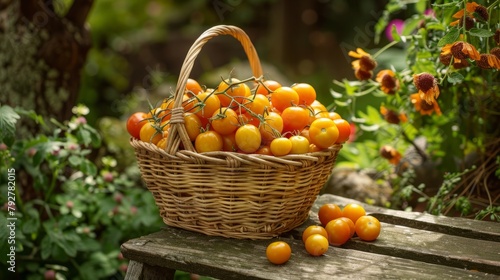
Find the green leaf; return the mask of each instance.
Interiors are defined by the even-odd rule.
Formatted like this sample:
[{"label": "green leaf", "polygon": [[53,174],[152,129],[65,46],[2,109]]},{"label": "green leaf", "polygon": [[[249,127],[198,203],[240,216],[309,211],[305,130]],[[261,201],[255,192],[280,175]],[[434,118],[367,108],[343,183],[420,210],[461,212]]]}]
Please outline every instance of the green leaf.
[{"label": "green leaf", "polygon": [[17,120],[21,117],[16,113],[13,108],[4,104],[0,109],[0,143],[2,142],[10,146],[14,142],[15,136],[15,127]]},{"label": "green leaf", "polygon": [[424,13],[427,6],[427,0],[419,0],[415,5],[415,9],[416,9],[418,13],[422,14]]},{"label": "green leaf", "polygon": [[458,38],[460,34],[460,29],[454,28],[453,28],[442,38],[440,39],[438,43],[438,47],[441,47],[447,44],[450,44],[456,41]]},{"label": "green leaf", "polygon": [[469,30],[469,34],[473,36],[484,38],[493,36],[495,33],[491,31],[485,29],[473,28]]},{"label": "green leaf", "polygon": [[44,260],[48,258],[52,253],[52,249],[53,245],[52,240],[51,240],[49,235],[47,235],[41,240],[40,245],[41,243],[41,256]]},{"label": "green leaf", "polygon": [[79,166],[82,162],[82,158],[78,156],[74,155],[72,155],[68,158],[68,162],[72,165],[71,166],[75,167]]},{"label": "green leaf", "polygon": [[449,74],[447,78],[448,82],[453,84],[457,84],[462,82],[464,78],[464,76],[457,72],[453,72]]},{"label": "green leaf", "polygon": [[24,222],[22,227],[22,231],[25,233],[29,234],[37,232],[40,226],[40,219],[38,211],[34,208],[29,208],[26,212],[27,218]]},{"label": "green leaf", "polygon": [[394,41],[398,42],[402,41],[402,39],[399,34],[397,28],[397,27],[394,23],[391,28],[391,34],[393,38]]},{"label": "green leaf", "polygon": [[85,174],[89,175],[94,176],[97,174],[97,169],[96,165],[87,159],[84,159],[81,164],[80,167],[81,171]]},{"label": "green leaf", "polygon": [[331,93],[332,97],[337,98],[342,98],[343,96],[343,94],[335,91],[332,89],[330,89],[330,95]]}]

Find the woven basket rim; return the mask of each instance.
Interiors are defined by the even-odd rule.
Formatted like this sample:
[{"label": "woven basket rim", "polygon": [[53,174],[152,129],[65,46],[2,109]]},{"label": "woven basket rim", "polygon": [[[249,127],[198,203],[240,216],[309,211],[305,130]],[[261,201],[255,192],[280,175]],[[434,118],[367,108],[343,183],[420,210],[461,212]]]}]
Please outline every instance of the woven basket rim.
[{"label": "woven basket rim", "polygon": [[342,148],[342,144],[335,144],[325,149],[319,151],[302,154],[290,154],[283,156],[279,156],[260,154],[247,154],[239,152],[221,151],[200,153],[187,150],[179,150],[173,155],[158,147],[154,144],[130,137],[130,145],[136,149],[144,149],[171,159],[195,162],[209,162],[215,164],[228,164],[228,159],[231,159],[241,161],[241,164],[258,164],[279,166],[286,165],[300,167],[304,165],[304,162],[315,162],[320,161],[322,157],[331,156],[332,153],[336,153]]}]

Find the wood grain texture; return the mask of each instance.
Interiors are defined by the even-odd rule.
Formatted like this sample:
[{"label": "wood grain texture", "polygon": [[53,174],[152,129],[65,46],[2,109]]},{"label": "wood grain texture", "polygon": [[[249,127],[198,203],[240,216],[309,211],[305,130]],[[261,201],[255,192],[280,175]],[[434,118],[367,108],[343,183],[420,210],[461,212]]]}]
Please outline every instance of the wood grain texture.
[{"label": "wood grain texture", "polygon": [[[329,279],[334,278],[393,279],[461,279],[465,278],[482,279],[498,279],[500,275],[500,243],[496,241],[500,232],[500,224],[467,220],[458,218],[437,217],[426,214],[397,211],[364,205],[368,212],[382,220],[382,233],[375,242],[364,242],[355,237],[341,247],[330,247],[327,253],[320,257],[311,257],[305,250],[301,238],[302,231],[310,224],[318,224],[317,211],[323,203],[335,203],[342,205],[355,201],[332,195],[322,195],[316,202],[311,210],[310,217],[304,224],[279,238],[264,240],[240,240],[209,236],[172,227],[168,227],[159,232],[129,241],[122,245],[122,252],[126,258],[155,267],[161,266],[222,279]],[[265,255],[266,246],[277,239],[281,239],[289,243],[292,249],[292,257],[286,264],[278,266],[269,263]],[[478,234],[487,239],[477,238]]]}]

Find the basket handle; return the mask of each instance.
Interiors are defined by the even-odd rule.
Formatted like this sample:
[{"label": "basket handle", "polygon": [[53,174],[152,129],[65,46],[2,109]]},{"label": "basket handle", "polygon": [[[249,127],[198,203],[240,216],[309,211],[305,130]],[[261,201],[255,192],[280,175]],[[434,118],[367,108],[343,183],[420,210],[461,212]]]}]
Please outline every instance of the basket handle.
[{"label": "basket handle", "polygon": [[224,35],[231,35],[241,43],[249,61],[252,72],[255,77],[262,77],[262,70],[259,58],[255,49],[247,34],[241,29],[235,26],[227,25],[219,25],[211,28],[202,33],[198,39],[193,44],[189,50],[182,65],[175,91],[173,108],[171,112],[170,129],[167,143],[166,152],[172,155],[178,151],[181,140],[185,149],[191,151],[195,151],[184,126],[184,110],[182,106],[184,92],[188,79],[193,67],[194,62],[202,48],[209,40],[217,36]]}]

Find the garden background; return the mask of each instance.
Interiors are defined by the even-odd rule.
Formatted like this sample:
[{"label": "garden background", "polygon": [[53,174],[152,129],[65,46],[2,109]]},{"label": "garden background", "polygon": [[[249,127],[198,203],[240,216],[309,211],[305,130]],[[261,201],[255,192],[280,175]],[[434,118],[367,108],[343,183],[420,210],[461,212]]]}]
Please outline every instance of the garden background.
[{"label": "garden background", "polygon": [[[357,179],[349,180],[343,188],[356,190],[355,194],[339,187],[326,190],[388,207],[498,221],[500,188],[498,125],[499,92],[498,69],[440,72],[438,45],[431,43],[450,33],[453,13],[465,8],[465,1],[436,1],[434,7],[427,1],[372,1],[318,0],[291,2],[281,0],[91,1],[54,0],[50,1],[7,1],[0,2],[0,202],[5,203],[0,214],[0,227],[4,229],[11,211],[19,219],[15,231],[17,279],[121,279],[128,265],[119,252],[119,245],[126,240],[159,230],[163,225],[152,197],[143,185],[126,129],[125,121],[134,111],[148,111],[149,103],[157,103],[172,93],[186,52],[199,35],[211,26],[225,23],[241,27],[250,37],[263,64],[264,75],[285,84],[304,82],[314,86],[320,100],[353,124],[351,142],[344,145],[337,161],[338,178],[347,178],[354,174]],[[410,73],[429,72],[439,78],[442,97],[451,107],[441,107],[444,117],[409,112],[413,106],[403,94],[387,98],[375,76],[366,85],[356,76],[351,63],[355,59],[349,52],[359,48],[375,55],[377,70],[388,69],[395,72],[403,90],[414,91]],[[251,76],[243,49],[232,37],[213,39],[204,47],[190,76],[204,85],[214,86],[231,73],[240,79]],[[495,29],[499,28],[499,1],[482,1],[491,16],[486,20],[473,19],[478,28],[491,32],[466,33],[477,45],[484,40],[494,47]],[[9,231],[0,231],[2,274],[7,273]],[[380,108],[381,104],[409,116],[406,124],[390,122]],[[15,169],[15,206],[9,205],[8,177],[10,169]],[[393,163],[385,152],[388,146],[407,161]],[[462,90],[444,90],[445,86],[454,86]],[[485,161],[483,173],[473,173],[480,168]],[[459,87],[460,82],[468,82],[469,87]],[[432,7],[437,14],[426,13]],[[1,279],[15,279],[7,274]]]}]

